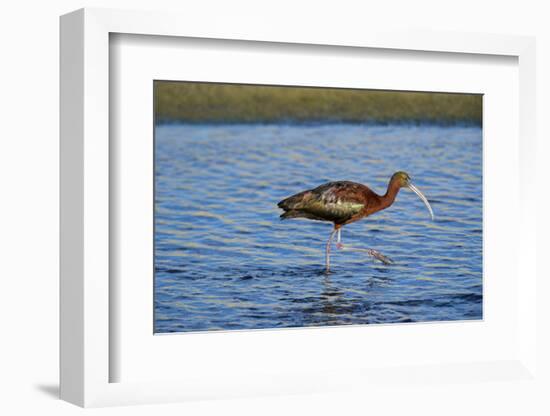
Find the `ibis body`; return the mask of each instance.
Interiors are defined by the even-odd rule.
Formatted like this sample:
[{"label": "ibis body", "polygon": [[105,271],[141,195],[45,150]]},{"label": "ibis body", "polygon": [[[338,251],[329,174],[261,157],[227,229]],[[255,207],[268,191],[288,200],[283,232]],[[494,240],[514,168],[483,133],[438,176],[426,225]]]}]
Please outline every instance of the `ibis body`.
[{"label": "ibis body", "polygon": [[[394,202],[401,188],[406,187],[412,190],[422,199],[429,211],[433,220],[433,212],[428,201],[420,191],[411,183],[409,174],[403,172],[397,172],[391,177],[385,195],[378,195],[367,186],[359,183],[348,181],[341,181],[329,182],[312,189],[301,192],[284,199],[278,203],[278,207],[284,210],[280,219],[303,218],[321,221],[326,221],[334,223],[334,228],[327,242],[326,257],[327,271],[330,267],[330,245],[334,234],[338,231],[338,243],[341,249],[340,238],[340,228],[345,225],[359,220],[391,206]],[[372,249],[366,249],[367,252],[385,263],[391,262],[389,259]]]}]

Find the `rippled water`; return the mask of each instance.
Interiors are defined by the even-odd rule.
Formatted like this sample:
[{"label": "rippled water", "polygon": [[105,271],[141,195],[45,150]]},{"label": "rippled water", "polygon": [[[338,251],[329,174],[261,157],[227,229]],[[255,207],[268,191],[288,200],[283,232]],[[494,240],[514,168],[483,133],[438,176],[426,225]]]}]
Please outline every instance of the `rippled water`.
[{"label": "rippled water", "polygon": [[[157,125],[155,136],[156,188],[155,226],[155,332],[171,332],[355,324],[482,319],[482,133],[479,127],[396,126],[334,125]],[[398,170],[406,171],[431,202],[437,219],[433,223],[421,201],[410,190],[402,190],[393,206],[368,218],[343,228],[342,237],[346,244],[377,249],[396,262],[386,266],[361,253],[333,251],[331,275],[324,274],[324,245],[332,227],[330,223],[305,220],[280,221],[277,203],[280,199],[331,180],[349,180],[365,183],[378,193],[384,193],[391,174]]]}]

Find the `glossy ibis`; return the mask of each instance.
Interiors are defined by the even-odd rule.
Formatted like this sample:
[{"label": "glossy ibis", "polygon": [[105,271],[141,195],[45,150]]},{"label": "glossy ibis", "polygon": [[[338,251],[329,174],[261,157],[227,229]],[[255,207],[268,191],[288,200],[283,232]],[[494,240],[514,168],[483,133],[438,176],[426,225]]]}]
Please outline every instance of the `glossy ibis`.
[{"label": "glossy ibis", "polygon": [[354,249],[343,245],[341,241],[341,227],[371,215],[388,207],[393,204],[400,189],[404,187],[408,188],[417,194],[427,207],[433,221],[434,217],[433,211],[427,199],[411,182],[410,176],[404,172],[400,171],[393,174],[389,182],[386,193],[382,195],[377,194],[365,185],[348,181],[339,181],[326,183],[314,189],[304,191],[289,197],[279,202],[277,206],[286,212],[280,215],[281,219],[300,218],[333,222],[335,227],[331,232],[326,244],[326,270],[330,271],[330,251],[333,238],[337,232],[337,248],[358,251],[363,251],[386,264],[393,263],[390,259],[373,249]]}]

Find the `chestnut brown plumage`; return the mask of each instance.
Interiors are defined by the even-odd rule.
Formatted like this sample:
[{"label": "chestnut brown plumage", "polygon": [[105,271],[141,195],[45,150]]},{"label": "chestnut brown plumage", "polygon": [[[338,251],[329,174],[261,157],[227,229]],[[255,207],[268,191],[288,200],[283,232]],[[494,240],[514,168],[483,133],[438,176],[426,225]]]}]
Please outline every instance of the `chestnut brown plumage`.
[{"label": "chestnut brown plumage", "polygon": [[[429,211],[432,218],[434,218],[432,209],[424,195],[412,183],[408,174],[400,171],[392,175],[385,194],[380,196],[363,184],[347,181],[339,181],[326,183],[315,188],[298,193],[279,202],[278,207],[285,210],[280,219],[301,218],[333,222],[334,226],[326,245],[326,269],[330,271],[330,246],[335,233],[338,233],[337,247],[343,249],[341,242],[340,230],[342,226],[354,222],[371,215],[392,205],[400,189],[406,187],[412,190],[422,199]],[[351,249],[354,250],[365,251],[370,255],[385,263],[392,263],[390,259],[373,249]]]}]

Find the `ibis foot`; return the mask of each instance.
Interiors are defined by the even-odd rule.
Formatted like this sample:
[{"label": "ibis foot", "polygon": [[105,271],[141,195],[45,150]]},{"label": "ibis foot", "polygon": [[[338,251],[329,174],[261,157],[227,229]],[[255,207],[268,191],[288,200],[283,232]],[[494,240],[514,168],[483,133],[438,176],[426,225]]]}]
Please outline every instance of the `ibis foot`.
[{"label": "ibis foot", "polygon": [[345,246],[341,243],[337,243],[336,246],[339,249],[348,251],[352,251],[365,252],[372,257],[380,261],[385,264],[390,264],[394,263],[394,261],[388,257],[376,250],[368,248],[356,248],[348,246]]},{"label": "ibis foot", "polygon": [[392,259],[384,255],[378,251],[373,249],[367,249],[367,253],[371,256],[385,264],[393,264],[394,262]]}]

